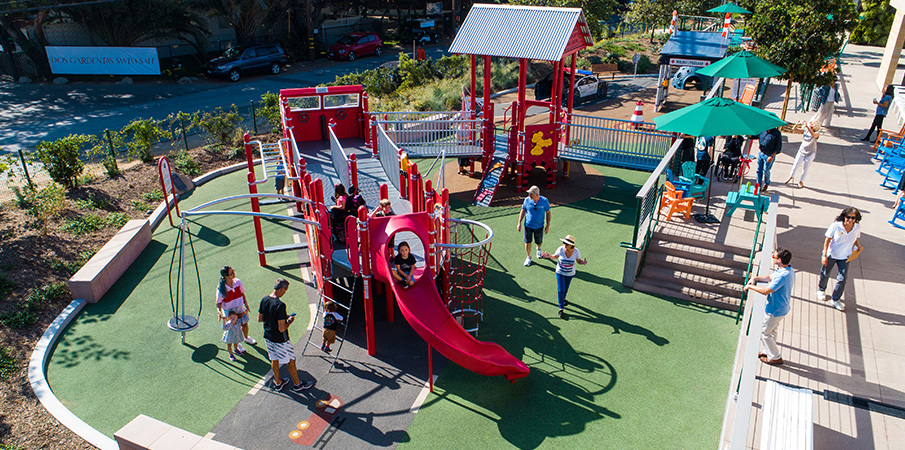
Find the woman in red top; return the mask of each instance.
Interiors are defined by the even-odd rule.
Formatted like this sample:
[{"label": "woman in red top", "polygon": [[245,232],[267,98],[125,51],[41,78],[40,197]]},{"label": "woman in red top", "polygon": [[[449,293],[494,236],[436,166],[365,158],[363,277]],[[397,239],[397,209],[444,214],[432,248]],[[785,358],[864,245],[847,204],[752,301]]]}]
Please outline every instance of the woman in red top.
[{"label": "woman in red top", "polygon": [[[244,287],[239,279],[235,275],[235,271],[229,266],[224,266],[220,271],[221,278],[217,290],[217,296],[216,300],[218,316],[218,320],[223,321],[226,316],[227,318],[230,310],[235,311],[238,315],[245,342],[251,345],[255,345],[256,341],[248,335],[248,323],[249,319],[248,312],[248,304],[245,295]],[[237,351],[241,354],[246,351],[240,344],[236,344]]]}]

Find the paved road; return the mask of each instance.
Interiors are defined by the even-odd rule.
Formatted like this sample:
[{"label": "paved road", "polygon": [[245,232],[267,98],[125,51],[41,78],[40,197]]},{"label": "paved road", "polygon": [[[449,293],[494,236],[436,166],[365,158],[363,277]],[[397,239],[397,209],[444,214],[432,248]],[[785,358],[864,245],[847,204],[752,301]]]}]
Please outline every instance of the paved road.
[{"label": "paved road", "polygon": [[[249,102],[260,98],[264,92],[276,92],[283,88],[307,87],[334,80],[338,75],[375,68],[381,64],[398,58],[398,51],[389,51],[381,56],[364,57],[354,62],[321,60],[294,64],[279,75],[252,75],[236,83],[220,80],[206,80],[187,85],[171,83],[154,83],[125,85],[103,84],[21,84],[0,82],[0,154],[14,152],[20,149],[32,150],[41,140],[52,140],[72,134],[102,134],[104,129],[119,129],[135,118],[161,118],[178,111],[192,112],[237,104],[242,112],[247,115]],[[427,48],[428,56],[438,58],[446,54],[447,45],[442,44]]]}]

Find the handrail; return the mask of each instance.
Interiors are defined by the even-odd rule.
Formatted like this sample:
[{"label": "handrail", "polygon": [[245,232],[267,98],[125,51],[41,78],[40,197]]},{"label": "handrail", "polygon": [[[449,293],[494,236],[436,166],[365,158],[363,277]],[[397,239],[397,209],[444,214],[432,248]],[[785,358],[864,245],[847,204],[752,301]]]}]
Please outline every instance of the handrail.
[{"label": "handrail", "polygon": [[[749,254],[748,263],[745,272],[745,278],[743,286],[747,284],[751,277],[751,271],[754,261],[755,252],[759,250],[758,247],[759,231],[763,221],[762,216],[759,216],[751,249]],[[747,291],[743,291],[740,297],[740,303],[736,319],[736,324],[739,323],[744,306],[747,299]],[[763,248],[762,242],[760,248]]]},{"label": "handrail", "polygon": [[714,80],[713,86],[708,94],[704,100],[708,100],[715,97],[717,93],[721,93],[723,89],[723,84],[725,80],[724,76]]},{"label": "handrail", "polygon": [[[621,242],[619,246],[638,250],[645,246],[646,242],[649,238],[651,225],[648,219],[656,212],[654,206],[650,203],[652,200],[650,194],[653,191],[659,193],[659,181],[661,176],[665,173],[667,166],[673,163],[682,141],[677,139],[671,146],[636,195],[637,204],[635,222],[632,239],[630,246],[628,242]],[[638,244],[638,238],[641,226],[643,222],[648,222],[648,230],[639,248]],[[647,208],[644,207],[647,202]]]},{"label": "handrail", "polygon": [[342,145],[335,134],[331,126],[327,126],[330,143],[332,165],[340,181],[344,186],[349,187],[352,185],[352,179],[349,166],[349,159]]},{"label": "handrail", "polygon": [[[727,448],[731,450],[744,450],[747,445],[751,414],[754,409],[753,403],[754,391],[757,370],[760,333],[760,327],[765,315],[766,296],[753,292],[752,301],[746,303],[744,316],[747,322],[741,325],[732,375],[733,379],[738,376],[737,382],[729,384],[738,387],[729,390],[719,444],[720,448]],[[758,269],[760,275],[769,274],[772,264],[772,255],[775,248],[777,230],[776,221],[778,209],[778,194],[772,194],[767,214],[764,242],[770,245],[770,252],[762,252]],[[722,445],[729,438],[728,448]],[[730,428],[730,416],[734,416]]]}]

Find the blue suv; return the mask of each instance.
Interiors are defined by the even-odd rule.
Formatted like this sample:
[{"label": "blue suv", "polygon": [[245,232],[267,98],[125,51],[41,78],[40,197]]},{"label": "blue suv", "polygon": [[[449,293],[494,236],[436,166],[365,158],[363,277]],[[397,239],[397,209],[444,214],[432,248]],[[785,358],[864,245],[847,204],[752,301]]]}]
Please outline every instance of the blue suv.
[{"label": "blue suv", "polygon": [[207,72],[209,75],[226,77],[236,83],[246,74],[252,72],[268,72],[272,74],[279,74],[287,61],[285,54],[279,44],[266,44],[261,45],[233,47],[226,51],[223,56],[211,60],[208,64]]}]

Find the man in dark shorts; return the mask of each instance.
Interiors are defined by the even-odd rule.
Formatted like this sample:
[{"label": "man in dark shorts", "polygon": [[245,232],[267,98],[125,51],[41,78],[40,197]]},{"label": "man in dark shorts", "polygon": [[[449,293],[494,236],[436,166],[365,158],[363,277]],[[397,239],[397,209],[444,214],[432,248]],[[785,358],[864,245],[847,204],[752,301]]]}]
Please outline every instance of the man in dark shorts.
[{"label": "man in dark shorts", "polygon": [[526,267],[531,265],[531,245],[532,241],[536,243],[536,256],[539,260],[542,256],[541,246],[543,241],[543,235],[548,233],[551,219],[550,205],[547,199],[539,194],[539,188],[533,185],[528,191],[528,196],[524,201],[518,218],[517,231],[521,231],[523,222],[525,227],[524,234],[524,240],[527,257],[524,263]]},{"label": "man in dark shorts", "polygon": [[276,282],[273,292],[261,300],[258,316],[258,322],[263,322],[265,343],[273,372],[273,389],[279,391],[288,384],[289,380],[282,380],[279,371],[281,364],[286,364],[289,371],[289,375],[293,382],[292,391],[299,392],[311,388],[315,383],[310,380],[303,383],[299,380],[294,348],[288,334],[288,328],[295,320],[295,314],[288,316],[286,310],[286,305],[279,299],[287,292],[289,284],[285,279],[279,278]]}]

